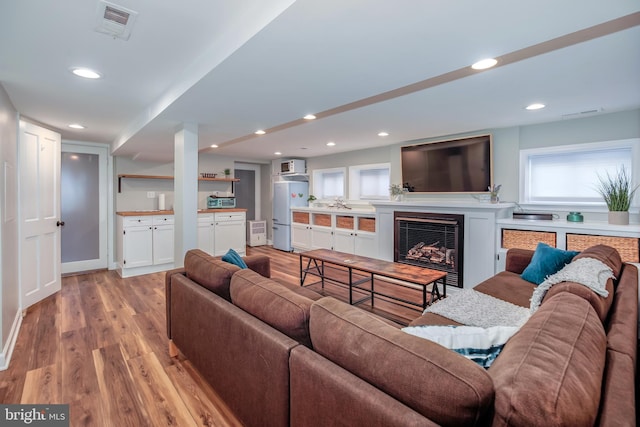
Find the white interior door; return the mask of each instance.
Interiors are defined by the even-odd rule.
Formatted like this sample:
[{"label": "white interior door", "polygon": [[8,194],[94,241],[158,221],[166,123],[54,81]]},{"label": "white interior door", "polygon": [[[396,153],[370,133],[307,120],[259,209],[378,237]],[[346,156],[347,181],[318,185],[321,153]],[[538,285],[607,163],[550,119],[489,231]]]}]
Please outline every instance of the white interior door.
[{"label": "white interior door", "polygon": [[21,120],[19,140],[19,184],[20,206],[20,275],[21,307],[24,309],[61,289],[60,216],[60,135],[54,132]]},{"label": "white interior door", "polygon": [[107,174],[108,150],[106,146],[65,142],[61,149],[61,217],[65,224],[61,231],[61,240],[62,274],[69,273],[108,268],[107,250],[108,230],[107,220],[108,216],[108,178]]}]

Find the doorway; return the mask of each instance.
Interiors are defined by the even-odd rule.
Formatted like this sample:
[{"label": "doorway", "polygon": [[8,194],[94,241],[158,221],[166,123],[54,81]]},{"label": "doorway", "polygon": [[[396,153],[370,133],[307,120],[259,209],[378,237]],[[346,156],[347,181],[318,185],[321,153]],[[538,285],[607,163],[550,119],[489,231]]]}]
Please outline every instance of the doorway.
[{"label": "doorway", "polygon": [[244,163],[235,163],[234,177],[240,179],[235,184],[234,194],[236,198],[236,207],[247,209],[246,216],[246,221],[261,219],[261,212],[260,208],[261,204],[260,183],[260,165]]},{"label": "doorway", "polygon": [[61,217],[64,222],[61,235],[61,253],[62,263],[61,272],[65,274],[104,269],[108,267],[107,245],[108,231],[107,219],[108,181],[107,174],[108,152],[107,147],[94,144],[87,144],[66,142],[61,145]]}]

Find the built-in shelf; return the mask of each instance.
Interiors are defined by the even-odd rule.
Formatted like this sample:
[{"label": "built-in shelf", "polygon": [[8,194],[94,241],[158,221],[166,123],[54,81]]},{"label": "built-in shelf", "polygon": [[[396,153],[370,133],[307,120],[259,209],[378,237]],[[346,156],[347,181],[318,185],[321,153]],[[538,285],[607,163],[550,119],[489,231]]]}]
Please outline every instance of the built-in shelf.
[{"label": "built-in shelf", "polygon": [[[151,175],[127,174],[118,174],[118,193],[122,192],[121,191],[121,181],[123,178],[130,179],[152,179],[169,180],[173,180],[175,176]],[[198,181],[207,181],[230,182],[232,185],[232,192],[234,191],[233,184],[240,181],[238,178],[215,178],[198,178]]]}]

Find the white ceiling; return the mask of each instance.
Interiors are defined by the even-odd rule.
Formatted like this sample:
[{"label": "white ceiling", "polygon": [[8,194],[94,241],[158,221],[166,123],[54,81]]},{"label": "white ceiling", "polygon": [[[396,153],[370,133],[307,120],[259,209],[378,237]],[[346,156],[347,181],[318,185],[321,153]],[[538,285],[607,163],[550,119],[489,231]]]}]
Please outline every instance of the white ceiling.
[{"label": "white ceiling", "polygon": [[[285,157],[310,157],[468,131],[561,120],[584,111],[612,112],[640,108],[640,3],[636,0],[540,0],[532,3],[507,0],[268,0],[180,0],[112,0],[118,5],[139,12],[128,42],[94,31],[99,0],[20,0],[0,5],[0,82],[21,114],[60,131],[65,139],[112,143],[113,154],[146,160],[171,161],[175,130],[183,123],[198,123],[200,149],[247,161],[275,159],[277,150]],[[104,74],[103,80],[79,80],[68,71],[73,66],[88,66]],[[469,64],[486,57],[498,57],[498,67],[482,72],[470,71]],[[548,108],[532,112],[523,108],[531,102],[544,102]],[[67,128],[68,123],[83,123],[88,129],[77,131]],[[307,123],[300,118],[311,112],[319,119]],[[257,129],[274,130],[260,137],[252,133]],[[376,136],[381,129],[391,133],[386,137]],[[327,141],[335,141],[336,147],[326,147]]]}]

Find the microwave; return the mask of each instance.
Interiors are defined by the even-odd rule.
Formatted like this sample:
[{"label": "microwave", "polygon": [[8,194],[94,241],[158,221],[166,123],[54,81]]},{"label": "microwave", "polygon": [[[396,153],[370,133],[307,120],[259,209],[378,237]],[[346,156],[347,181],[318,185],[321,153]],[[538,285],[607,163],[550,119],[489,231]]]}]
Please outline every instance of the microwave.
[{"label": "microwave", "polygon": [[281,162],[280,171],[281,174],[302,174],[306,173],[306,164],[305,160],[299,159],[290,160]]}]

